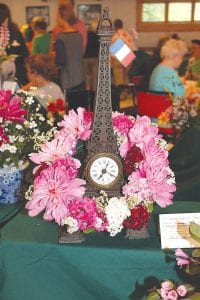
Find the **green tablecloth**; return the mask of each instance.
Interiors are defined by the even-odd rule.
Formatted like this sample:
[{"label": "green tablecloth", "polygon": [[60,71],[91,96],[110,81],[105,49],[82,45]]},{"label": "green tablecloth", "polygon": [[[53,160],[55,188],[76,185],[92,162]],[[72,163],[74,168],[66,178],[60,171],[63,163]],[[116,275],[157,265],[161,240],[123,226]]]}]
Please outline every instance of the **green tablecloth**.
[{"label": "green tablecloth", "polygon": [[7,222],[11,220],[23,207],[24,206],[24,202],[20,201],[19,202],[11,204],[0,204],[0,227],[4,226]]},{"label": "green tablecloth", "polygon": [[[81,244],[68,244],[62,245],[57,243],[58,239],[58,229],[55,224],[46,222],[40,217],[31,218],[27,216],[26,212],[22,211],[1,229],[0,260],[0,300],[7,300],[86,300],[124,300],[129,298],[135,287],[136,283],[143,284],[145,278],[152,276],[162,279],[170,278],[175,280],[179,278],[173,267],[174,263],[170,265],[166,263],[164,253],[160,248],[160,244],[159,237],[156,232],[152,217],[149,230],[151,235],[150,239],[134,240],[125,240],[122,234],[112,238],[104,233],[94,233],[86,236],[86,241]],[[179,202],[164,210],[161,209],[161,213],[174,212],[193,212],[200,211],[200,207],[199,203],[183,203]]]}]

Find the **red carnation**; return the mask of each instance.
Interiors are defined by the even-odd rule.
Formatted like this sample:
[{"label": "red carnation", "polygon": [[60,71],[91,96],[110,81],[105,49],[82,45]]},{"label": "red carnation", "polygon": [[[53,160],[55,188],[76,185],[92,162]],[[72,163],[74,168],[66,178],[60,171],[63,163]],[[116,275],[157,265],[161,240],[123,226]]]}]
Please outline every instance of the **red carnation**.
[{"label": "red carnation", "polygon": [[65,111],[65,107],[64,100],[60,99],[58,99],[54,102],[50,103],[49,104],[47,108],[48,111],[53,112],[58,112]]},{"label": "red carnation", "polygon": [[147,226],[148,218],[149,218],[149,214],[147,208],[143,205],[139,205],[137,206],[131,210],[131,216],[123,222],[124,226],[128,228],[139,230],[144,226]]},{"label": "red carnation", "polygon": [[141,152],[140,148],[139,148],[135,145],[133,145],[128,151],[126,157],[124,161],[124,172],[127,174],[131,174],[135,168],[135,164],[138,163],[143,160],[143,156]]},{"label": "red carnation", "polygon": [[9,138],[5,133],[2,127],[0,125],[0,146],[4,143],[9,143],[9,141],[10,143]]}]

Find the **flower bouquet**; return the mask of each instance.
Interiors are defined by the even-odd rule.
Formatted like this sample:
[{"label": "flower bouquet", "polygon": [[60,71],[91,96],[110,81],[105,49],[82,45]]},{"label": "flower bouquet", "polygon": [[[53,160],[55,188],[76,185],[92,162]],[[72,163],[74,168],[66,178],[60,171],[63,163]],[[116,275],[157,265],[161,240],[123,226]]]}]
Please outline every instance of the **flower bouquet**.
[{"label": "flower bouquet", "polygon": [[177,129],[181,131],[186,127],[188,127],[190,122],[193,118],[199,114],[200,110],[200,96],[194,94],[186,98],[176,97],[175,97],[172,103],[172,105],[159,115],[158,120],[158,125],[163,126],[163,125],[167,125],[169,124],[173,126]]},{"label": "flower bouquet", "polygon": [[[200,250],[196,249],[192,250],[192,254],[188,255],[186,252],[179,248],[172,255],[176,257],[176,262],[178,267],[182,269],[183,268],[186,273],[190,275],[191,279],[191,283],[178,283],[173,280],[165,280],[158,283],[148,291],[146,299],[149,300],[176,300],[180,299],[191,300],[200,300],[200,290],[199,281],[200,277],[199,276],[196,285],[193,276],[200,275]],[[192,236],[200,241],[200,225],[192,223],[190,226],[190,234],[192,231]]]},{"label": "flower bouquet", "polygon": [[[17,174],[13,175],[18,169],[23,170],[26,165],[25,163],[28,159],[28,154],[33,148],[37,149],[38,140],[43,142],[52,137],[53,134],[51,128],[51,120],[47,121],[40,105],[34,97],[24,92],[12,95],[10,90],[0,90],[0,181],[1,185],[0,192],[0,201],[4,202],[8,197],[7,192],[14,190],[15,181],[18,188],[22,174],[18,175]],[[44,132],[48,132],[47,136]]]},{"label": "flower bouquet", "polygon": [[184,284],[175,282],[175,281],[170,280],[166,280],[161,282],[159,287],[156,287],[152,289],[149,293],[146,298],[146,300],[176,300],[180,299],[191,300],[196,300],[200,299],[200,294],[196,292],[194,287],[191,284],[185,283]]},{"label": "flower bouquet", "polygon": [[172,204],[173,200],[173,192],[176,190],[174,174],[169,167],[168,157],[168,153],[165,149],[166,143],[158,133],[158,127],[152,124],[148,117],[139,117],[135,118],[117,112],[113,113],[113,125],[119,148],[119,152],[122,158],[124,165],[124,174],[126,182],[121,191],[121,196],[112,197],[108,197],[105,190],[99,192],[99,196],[91,198],[84,196],[86,183],[84,179],[79,178],[79,171],[81,166],[81,162],[79,158],[85,144],[90,137],[93,115],[91,112],[87,112],[84,108],[78,108],[77,112],[70,110],[58,124],[59,129],[52,140],[42,144],[39,151],[34,153],[30,153],[29,158],[37,165],[34,171],[34,182],[27,192],[26,198],[28,199],[26,206],[29,215],[33,217],[44,211],[44,219],[50,221],[54,221],[65,228],[71,234],[80,230],[84,232],[95,231],[107,231],[110,236],[114,236],[124,228],[128,227],[139,230],[143,227],[147,225],[148,219],[153,209],[155,203],[163,207]]}]

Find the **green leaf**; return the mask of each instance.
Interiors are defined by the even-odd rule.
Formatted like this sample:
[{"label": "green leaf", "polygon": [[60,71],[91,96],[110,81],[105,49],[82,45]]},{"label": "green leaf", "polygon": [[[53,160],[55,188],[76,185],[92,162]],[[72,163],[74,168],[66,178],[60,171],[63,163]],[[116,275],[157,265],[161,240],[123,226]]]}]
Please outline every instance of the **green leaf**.
[{"label": "green leaf", "polygon": [[190,296],[190,299],[193,300],[200,300],[200,293],[195,293],[194,295]]},{"label": "green leaf", "polygon": [[189,228],[189,232],[192,237],[193,238],[197,241],[200,242],[200,225],[193,222],[191,224],[190,222]]},{"label": "green leaf", "polygon": [[155,291],[151,292],[148,296],[147,294],[146,300],[157,300],[161,299],[159,294]]},{"label": "green leaf", "polygon": [[200,249],[196,248],[198,249],[194,249],[192,252],[192,257],[197,258],[199,258],[200,260]]},{"label": "green leaf", "polygon": [[191,262],[188,266],[187,264],[186,271],[187,273],[191,275],[196,275],[200,274],[200,265],[199,265],[195,263]]},{"label": "green leaf", "polygon": [[88,229],[83,231],[85,234],[89,234],[96,231],[94,230],[96,229],[90,228],[92,229]]}]

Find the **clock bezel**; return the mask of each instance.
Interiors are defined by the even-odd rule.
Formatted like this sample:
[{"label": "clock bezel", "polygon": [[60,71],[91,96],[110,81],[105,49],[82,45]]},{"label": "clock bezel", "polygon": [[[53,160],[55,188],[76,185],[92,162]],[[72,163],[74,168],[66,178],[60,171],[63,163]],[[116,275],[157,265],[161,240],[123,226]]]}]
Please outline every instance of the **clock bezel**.
[{"label": "clock bezel", "polygon": [[[97,154],[96,154],[90,158],[88,162],[85,170],[86,178],[90,184],[91,184],[98,188],[107,189],[114,187],[118,182],[121,178],[122,172],[123,172],[123,168],[121,160],[118,156],[112,153],[102,152]],[[118,166],[118,174],[117,176],[111,183],[107,184],[100,184],[93,180],[90,173],[90,169],[95,160],[96,160],[103,157],[107,157],[115,161]]]}]

